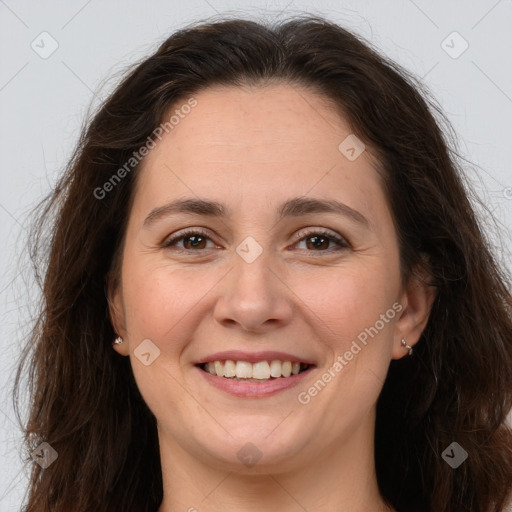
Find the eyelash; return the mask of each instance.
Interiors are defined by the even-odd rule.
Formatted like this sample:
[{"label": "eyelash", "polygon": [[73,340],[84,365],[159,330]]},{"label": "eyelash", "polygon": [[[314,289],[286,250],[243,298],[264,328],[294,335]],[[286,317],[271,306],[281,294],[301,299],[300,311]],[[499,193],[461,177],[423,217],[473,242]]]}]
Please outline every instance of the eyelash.
[{"label": "eyelash", "polygon": [[[326,238],[330,241],[333,241],[339,245],[335,250],[330,249],[314,251],[314,250],[307,251],[309,252],[329,253],[336,252],[348,249],[351,247],[347,240],[342,237],[324,229],[319,229],[304,234],[300,233],[295,236],[300,237],[300,239],[295,243],[298,243],[314,236],[321,236]],[[190,237],[193,235],[198,235],[206,239],[211,240],[211,237],[204,231],[200,229],[192,228],[184,231],[179,235],[166,240],[162,244],[160,247],[170,249],[175,243]],[[195,252],[200,253],[207,249],[189,250],[191,249],[177,248],[183,252]]]}]

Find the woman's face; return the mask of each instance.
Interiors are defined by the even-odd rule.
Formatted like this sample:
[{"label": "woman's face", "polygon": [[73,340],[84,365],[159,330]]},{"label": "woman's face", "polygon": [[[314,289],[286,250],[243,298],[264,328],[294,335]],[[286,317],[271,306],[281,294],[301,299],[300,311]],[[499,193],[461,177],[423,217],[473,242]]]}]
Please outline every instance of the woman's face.
[{"label": "woman's face", "polygon": [[127,229],[121,268],[121,285],[112,291],[114,325],[126,342],[115,349],[129,356],[138,387],[158,422],[161,446],[179,456],[242,471],[266,471],[271,468],[299,467],[341,450],[348,457],[373,435],[375,406],[391,360],[408,354],[399,342],[403,337],[413,346],[424,327],[425,302],[421,291],[401,287],[397,237],[380,180],[367,149],[362,152],[349,127],[322,98],[309,91],[285,84],[249,89],[216,87],[195,94],[196,106],[179,110],[179,121],[147,155],[139,175]]}]

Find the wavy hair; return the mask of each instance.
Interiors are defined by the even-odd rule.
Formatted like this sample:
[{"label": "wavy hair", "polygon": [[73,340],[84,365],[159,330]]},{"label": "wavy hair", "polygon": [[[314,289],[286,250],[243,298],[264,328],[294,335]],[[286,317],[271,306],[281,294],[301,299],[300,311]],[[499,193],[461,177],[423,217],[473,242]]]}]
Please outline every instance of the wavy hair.
[{"label": "wavy hair", "polygon": [[[200,22],[174,33],[150,56],[134,66],[87,123],[64,173],[38,208],[29,247],[42,293],[42,307],[19,360],[14,387],[15,407],[29,452],[45,440],[58,454],[58,459],[45,470],[33,463],[26,497],[25,512],[114,511],[153,512],[160,506],[163,493],[156,420],[141,397],[127,359],[118,357],[110,346],[115,335],[109,316],[105,282],[111,271],[115,274],[139,165],[127,172],[102,200],[96,192],[141,148],[177,102],[213,85],[239,86],[284,83],[309,88],[327,97],[377,159],[398,236],[403,284],[426,271],[437,292],[428,323],[411,357],[392,362],[376,407],[375,460],[381,495],[398,510],[414,509],[423,512],[497,512],[503,510],[512,486],[512,432],[505,419],[512,406],[512,305],[509,276],[495,257],[481,221],[476,215],[471,192],[449,135],[449,123],[418,80],[353,33],[320,17],[306,15],[271,24],[239,19]],[[467,460],[455,470],[443,460],[442,452],[455,441],[469,454]],[[26,372],[30,401],[27,421],[19,419],[19,387]]]}]

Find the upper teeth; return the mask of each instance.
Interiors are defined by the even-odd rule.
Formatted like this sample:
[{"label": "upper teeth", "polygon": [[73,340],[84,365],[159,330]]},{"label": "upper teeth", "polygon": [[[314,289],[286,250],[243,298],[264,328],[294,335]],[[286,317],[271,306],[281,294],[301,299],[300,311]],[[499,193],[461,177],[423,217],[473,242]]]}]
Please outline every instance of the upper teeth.
[{"label": "upper teeth", "polygon": [[273,360],[269,363],[268,361],[260,361],[254,364],[244,361],[236,361],[231,360],[221,361],[217,361],[206,363],[205,368],[209,373],[220,377],[254,379],[268,379],[271,377],[287,377],[298,374],[301,369],[301,363],[297,362]]}]

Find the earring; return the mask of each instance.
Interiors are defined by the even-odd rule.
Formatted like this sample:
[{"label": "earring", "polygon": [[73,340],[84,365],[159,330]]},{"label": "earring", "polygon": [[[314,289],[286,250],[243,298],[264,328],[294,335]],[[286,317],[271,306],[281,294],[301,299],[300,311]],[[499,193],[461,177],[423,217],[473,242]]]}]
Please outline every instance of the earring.
[{"label": "earring", "polygon": [[123,339],[121,337],[117,337],[112,344],[113,348],[116,345],[122,344],[123,343]]},{"label": "earring", "polygon": [[407,344],[405,339],[402,338],[401,343],[402,346],[408,350],[408,354],[409,356],[412,355],[413,351],[413,348],[411,346]]}]

